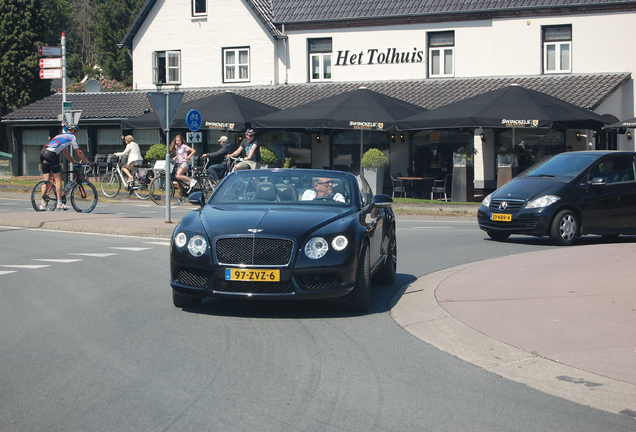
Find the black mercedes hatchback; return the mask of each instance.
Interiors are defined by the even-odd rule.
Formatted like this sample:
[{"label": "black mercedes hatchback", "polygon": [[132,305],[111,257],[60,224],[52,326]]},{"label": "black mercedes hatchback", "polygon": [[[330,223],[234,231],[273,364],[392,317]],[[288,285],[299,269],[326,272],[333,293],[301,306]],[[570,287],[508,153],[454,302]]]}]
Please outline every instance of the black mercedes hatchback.
[{"label": "black mercedes hatchback", "polygon": [[595,234],[610,238],[614,238],[621,234],[636,234],[636,183],[635,179],[636,165],[635,160],[636,152],[610,151],[585,151],[561,153],[537,163],[485,198],[478,210],[478,225],[494,240],[503,241],[513,234],[537,236],[548,236],[555,245],[572,245],[580,235]]}]

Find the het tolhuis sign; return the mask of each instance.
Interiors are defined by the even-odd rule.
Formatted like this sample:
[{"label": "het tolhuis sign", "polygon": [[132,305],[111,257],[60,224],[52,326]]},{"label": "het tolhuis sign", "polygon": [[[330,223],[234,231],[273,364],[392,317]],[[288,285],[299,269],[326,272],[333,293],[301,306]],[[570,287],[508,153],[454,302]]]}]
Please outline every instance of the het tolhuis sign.
[{"label": "het tolhuis sign", "polygon": [[424,63],[424,51],[419,50],[415,47],[412,51],[399,51],[398,48],[386,48],[386,50],[382,50],[375,48],[366,49],[366,52],[362,50],[354,52],[353,50],[339,50],[337,53],[336,61],[334,66],[361,65],[388,64]]}]

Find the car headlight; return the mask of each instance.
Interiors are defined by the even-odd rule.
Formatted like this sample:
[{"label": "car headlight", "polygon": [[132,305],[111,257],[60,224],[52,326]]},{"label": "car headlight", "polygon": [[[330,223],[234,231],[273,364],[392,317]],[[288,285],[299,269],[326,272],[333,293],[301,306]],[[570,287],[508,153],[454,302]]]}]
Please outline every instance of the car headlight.
[{"label": "car headlight", "polygon": [[174,241],[176,246],[179,247],[183,247],[186,243],[187,239],[186,235],[182,232],[179,232],[175,237]]},{"label": "car headlight", "polygon": [[541,197],[530,201],[526,206],[526,208],[541,208],[546,207],[552,204],[560,199],[558,196],[550,195],[546,195]]},{"label": "car headlight", "polygon": [[332,247],[337,251],[341,251],[347,247],[348,243],[348,239],[343,235],[337,235],[332,241]]},{"label": "car headlight", "polygon": [[200,235],[194,235],[188,243],[188,249],[192,256],[198,257],[204,254],[206,250],[207,246],[207,242],[206,242],[205,238]]},{"label": "car headlight", "polygon": [[315,237],[308,241],[304,249],[306,256],[311,259],[319,259],[323,257],[327,253],[328,249],[328,242],[323,238],[319,237]]},{"label": "car headlight", "polygon": [[484,198],[481,204],[482,205],[486,207],[489,207],[491,202],[492,197],[492,193],[490,194]]}]

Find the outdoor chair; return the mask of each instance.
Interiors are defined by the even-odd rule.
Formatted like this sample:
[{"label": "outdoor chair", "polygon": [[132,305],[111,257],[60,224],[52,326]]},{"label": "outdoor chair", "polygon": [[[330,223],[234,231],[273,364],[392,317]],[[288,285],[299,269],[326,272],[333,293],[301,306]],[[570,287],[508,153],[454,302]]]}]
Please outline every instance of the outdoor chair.
[{"label": "outdoor chair", "polygon": [[404,181],[398,178],[402,176],[401,173],[390,173],[390,177],[392,182],[393,191],[392,192],[392,197],[394,198],[396,193],[401,194],[401,197],[406,197],[407,191],[407,187]]},{"label": "outdoor chair", "polygon": [[444,179],[438,180],[434,180],[433,185],[431,189],[431,200],[434,200],[436,194],[440,196],[440,198],[443,193],[444,201],[448,201],[448,194],[450,194],[450,190],[452,185],[452,174],[447,174]]}]

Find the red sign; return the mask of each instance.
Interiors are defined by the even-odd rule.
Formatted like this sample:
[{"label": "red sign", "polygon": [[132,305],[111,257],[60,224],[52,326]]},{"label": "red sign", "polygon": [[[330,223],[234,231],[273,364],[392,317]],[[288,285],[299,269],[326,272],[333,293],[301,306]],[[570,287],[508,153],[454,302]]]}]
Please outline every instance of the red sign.
[{"label": "red sign", "polygon": [[38,49],[38,53],[39,55],[50,56],[61,56],[62,52],[61,47],[60,47],[39,46]]},{"label": "red sign", "polygon": [[43,58],[45,59],[40,59],[39,64],[41,68],[61,68],[62,66],[62,59],[60,58]]},{"label": "red sign", "polygon": [[39,74],[41,79],[53,79],[62,78],[62,70],[60,69],[41,69]]}]

